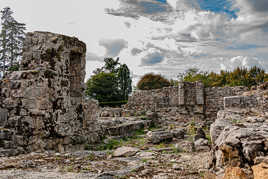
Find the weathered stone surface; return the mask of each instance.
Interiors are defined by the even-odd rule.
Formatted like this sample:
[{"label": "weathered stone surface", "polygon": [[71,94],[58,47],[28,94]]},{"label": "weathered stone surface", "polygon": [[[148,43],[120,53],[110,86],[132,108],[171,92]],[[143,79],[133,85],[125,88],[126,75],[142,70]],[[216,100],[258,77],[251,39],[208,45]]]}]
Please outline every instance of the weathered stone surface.
[{"label": "weathered stone surface", "polygon": [[210,150],[209,143],[207,139],[199,138],[201,139],[199,139],[194,142],[195,150],[198,151],[209,151]]},{"label": "weathered stone surface", "polygon": [[235,167],[231,168],[227,168],[225,171],[225,173],[223,179],[249,179],[242,169],[238,167]]},{"label": "weathered stone surface", "polygon": [[[46,32],[36,32],[27,34],[24,46],[24,51],[20,69],[22,70],[10,74],[4,79],[0,81],[0,89],[5,88],[5,90],[1,90],[0,95],[0,127],[7,128],[14,133],[14,139],[6,138],[4,142],[6,144],[5,148],[9,148],[7,144],[9,140],[13,142],[13,146],[22,147],[26,152],[31,151],[43,151],[45,148],[57,150],[64,150],[65,145],[70,145],[75,144],[73,140],[69,140],[70,144],[62,143],[64,137],[69,136],[83,136],[83,123],[85,123],[83,108],[83,97],[85,70],[85,63],[86,45],[82,42],[75,38],[65,36]],[[46,145],[52,139],[56,142],[52,145]]]},{"label": "weathered stone surface", "polygon": [[135,155],[139,150],[138,148],[128,147],[121,147],[117,149],[116,149],[113,154],[114,157],[130,157]]},{"label": "weathered stone surface", "polygon": [[177,130],[172,130],[171,133],[172,133],[174,138],[180,139],[184,139],[186,132],[186,130],[184,129],[175,129]]},{"label": "weathered stone surface", "polygon": [[[192,83],[183,82],[178,84],[178,86],[154,90],[136,91],[132,95],[129,99],[128,103],[124,107],[126,111],[134,110],[136,114],[142,111],[149,111],[158,112],[166,115],[175,116],[184,116],[190,117],[203,118],[206,116],[207,119],[214,120],[216,117],[218,111],[224,109],[224,97],[227,97],[237,95],[242,95],[244,92],[250,90],[245,87],[239,87],[209,88],[205,88],[203,84],[198,82]],[[175,111],[171,111],[167,109],[176,107]],[[163,111],[167,111],[164,114]]]},{"label": "weathered stone surface", "polygon": [[[265,91],[261,91],[257,90],[249,93],[244,93],[245,96],[231,97],[225,98],[225,109],[218,112],[218,116],[215,122],[211,126],[210,133],[211,135],[215,168],[222,170],[228,166],[241,168],[246,171],[248,176],[251,176],[252,171],[249,169],[254,165],[256,170],[260,171],[262,177],[265,170],[261,169],[261,163],[265,163],[267,157],[268,149],[267,141],[268,135],[268,131],[267,110],[268,98]],[[256,171],[254,175],[258,175]]]},{"label": "weathered stone surface", "polygon": [[268,179],[268,164],[266,163],[261,163],[252,167],[254,176],[254,179]]},{"label": "weathered stone surface", "polygon": [[157,144],[163,142],[171,142],[173,138],[173,134],[171,132],[165,131],[154,131],[156,132],[149,131],[147,134],[148,141],[154,144]]},{"label": "weathered stone surface", "polygon": [[6,124],[8,117],[8,110],[0,108],[0,126],[4,126]]},{"label": "weathered stone surface", "polygon": [[257,101],[256,97],[252,96],[232,96],[230,97],[224,97],[224,107],[225,109],[232,108],[244,108],[248,107],[248,108],[252,107],[256,107],[258,105],[258,101]]}]

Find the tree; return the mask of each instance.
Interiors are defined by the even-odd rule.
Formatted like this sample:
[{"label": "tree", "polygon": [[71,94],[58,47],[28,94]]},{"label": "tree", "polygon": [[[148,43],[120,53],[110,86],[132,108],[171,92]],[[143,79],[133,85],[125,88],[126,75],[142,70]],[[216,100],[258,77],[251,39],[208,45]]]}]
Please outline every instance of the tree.
[{"label": "tree", "polygon": [[7,66],[8,66],[12,67],[14,64],[19,62],[22,52],[23,42],[25,38],[25,32],[24,32],[26,29],[25,24],[17,22],[12,16],[13,12],[8,6],[1,11],[2,16],[1,17],[1,21],[2,28],[0,36],[0,43],[1,47],[0,52],[0,60],[2,68],[3,74],[6,70]]},{"label": "tree", "polygon": [[92,72],[95,74],[97,74],[103,72],[117,73],[119,68],[118,66],[120,66],[119,59],[118,57],[115,61],[113,58],[105,58],[104,61],[105,63],[103,67],[99,68],[98,68],[94,71]]},{"label": "tree", "polygon": [[180,73],[178,77],[182,80],[180,81],[190,82],[201,81],[205,86],[209,87],[216,86],[220,87],[227,86],[242,86],[251,87],[262,83],[266,81],[268,75],[267,74],[266,75],[264,70],[258,67],[255,66],[251,68],[250,69],[238,67],[232,71],[225,71],[221,70],[219,74],[213,72],[207,73],[209,72],[203,72],[197,69],[190,69],[185,72],[185,73],[181,74]]},{"label": "tree", "polygon": [[101,73],[93,75],[87,82],[87,86],[86,95],[89,96],[90,96],[98,100],[99,102],[116,101],[118,100],[119,92],[117,86],[117,78],[115,74],[113,73],[109,73],[101,72]]},{"label": "tree", "polygon": [[121,97],[123,100],[127,100],[128,98],[128,93],[129,95],[132,91],[132,88],[131,83],[132,85],[132,80],[130,76],[130,72],[126,64],[124,64],[120,66],[118,70],[118,81],[119,89]]},{"label": "tree", "polygon": [[[130,75],[130,71],[126,64],[120,64],[119,59],[118,57],[115,61],[113,58],[105,58],[104,61],[105,63],[103,67],[99,68],[96,69],[93,73],[94,75],[88,80],[87,84],[87,88],[86,95],[87,95],[96,99],[100,102],[107,102],[126,101],[128,98],[128,93],[129,95],[132,91],[132,80]],[[103,94],[103,91],[107,92],[107,90],[108,90],[111,96]],[[112,75],[115,78],[111,78]],[[103,89],[103,88],[107,88],[108,89]],[[99,89],[97,90],[94,89]]]},{"label": "tree", "polygon": [[139,80],[137,87],[138,87],[138,89],[142,90],[146,90],[157,89],[170,86],[171,85],[169,81],[170,80],[168,80],[160,75],[152,74],[154,73],[150,73],[145,75]]}]

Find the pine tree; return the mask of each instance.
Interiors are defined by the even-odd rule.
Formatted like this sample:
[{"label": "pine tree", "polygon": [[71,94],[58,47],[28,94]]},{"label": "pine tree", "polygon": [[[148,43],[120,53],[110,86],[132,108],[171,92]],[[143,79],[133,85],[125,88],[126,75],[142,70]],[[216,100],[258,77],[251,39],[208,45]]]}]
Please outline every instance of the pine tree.
[{"label": "pine tree", "polygon": [[128,93],[129,95],[132,91],[132,88],[131,83],[132,85],[132,80],[130,76],[130,72],[129,69],[126,64],[124,64],[120,66],[118,70],[118,76],[120,95],[122,96],[123,100],[127,100],[128,98]]},{"label": "pine tree", "polygon": [[10,23],[10,26],[8,34],[8,41],[7,46],[10,53],[10,66],[12,66],[19,61],[22,53],[23,43],[25,38],[25,34],[24,30],[26,30],[25,25],[26,24],[18,23],[15,19],[14,21]]},{"label": "pine tree", "polygon": [[12,67],[14,64],[19,62],[21,56],[23,44],[23,42],[25,38],[25,32],[24,32],[26,29],[25,24],[17,22],[12,16],[13,12],[8,6],[1,11],[2,17],[1,15],[1,19],[2,23],[1,23],[0,46],[0,61],[2,68],[3,75],[5,73],[7,66]]}]

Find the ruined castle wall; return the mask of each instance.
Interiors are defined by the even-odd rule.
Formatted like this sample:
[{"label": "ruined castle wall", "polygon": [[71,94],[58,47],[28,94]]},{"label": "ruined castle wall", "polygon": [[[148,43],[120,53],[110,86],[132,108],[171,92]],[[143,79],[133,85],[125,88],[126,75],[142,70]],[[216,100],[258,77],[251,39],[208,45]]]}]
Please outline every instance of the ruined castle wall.
[{"label": "ruined castle wall", "polygon": [[[61,35],[44,32],[27,33],[20,70],[10,74],[4,79],[0,81],[0,107],[2,111],[7,111],[2,113],[0,124],[0,130],[7,135],[4,140],[0,140],[0,150],[16,154],[29,151],[55,150],[62,151],[72,148],[79,148],[80,144],[84,143],[86,139],[83,134],[83,126],[85,118],[83,108],[83,97],[85,70],[85,63],[86,45],[77,39]],[[8,115],[7,119],[4,114]]]},{"label": "ruined castle wall", "polygon": [[145,111],[149,110],[154,111],[170,111],[166,108],[174,108],[177,114],[188,116],[205,117],[209,119],[215,119],[218,111],[224,109],[224,97],[240,95],[249,89],[245,87],[217,87],[205,88],[203,84],[198,82],[193,83],[183,82],[177,86],[154,90],[138,91],[134,92],[132,96],[129,99],[129,101],[125,108],[137,111]]},{"label": "ruined castle wall", "polygon": [[245,92],[249,90],[247,87],[241,87],[237,86],[239,87],[210,87],[205,89],[205,93],[206,97],[205,102],[206,110],[205,108],[206,117],[210,119],[216,119],[217,115],[217,112],[224,109],[224,97],[227,97],[241,95]]}]

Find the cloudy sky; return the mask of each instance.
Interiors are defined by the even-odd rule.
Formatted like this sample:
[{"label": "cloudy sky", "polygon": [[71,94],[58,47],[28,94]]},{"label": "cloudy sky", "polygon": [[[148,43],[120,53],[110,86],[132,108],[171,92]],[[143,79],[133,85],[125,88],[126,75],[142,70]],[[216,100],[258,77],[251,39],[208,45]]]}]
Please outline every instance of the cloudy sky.
[{"label": "cloudy sky", "polygon": [[19,21],[27,24],[28,31],[49,31],[77,37],[87,44],[87,79],[95,68],[102,66],[104,57],[120,57],[120,61],[127,64],[131,70],[135,81],[144,74],[149,72],[160,73],[169,78],[176,78],[177,74],[191,68],[218,72],[222,69],[230,70],[238,66],[250,67],[256,65],[268,71],[268,0],[262,0],[98,0],[94,1],[78,0],[0,0],[0,9],[8,5],[13,9],[15,18]]}]

